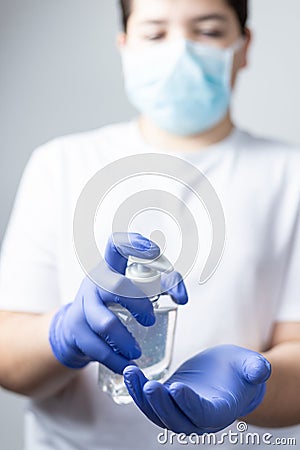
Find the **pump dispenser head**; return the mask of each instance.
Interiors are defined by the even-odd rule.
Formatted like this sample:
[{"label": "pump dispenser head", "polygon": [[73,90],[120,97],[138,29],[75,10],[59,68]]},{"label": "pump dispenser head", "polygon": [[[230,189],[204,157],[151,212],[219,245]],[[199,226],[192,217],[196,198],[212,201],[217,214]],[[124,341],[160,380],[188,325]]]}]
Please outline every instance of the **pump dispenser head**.
[{"label": "pump dispenser head", "polygon": [[160,255],[159,257],[153,260],[145,259],[140,258],[132,256],[129,257],[126,272],[126,277],[132,280],[147,296],[151,298],[158,298],[162,292],[161,287],[161,273],[168,273],[173,271],[174,269],[171,263],[164,255]]}]

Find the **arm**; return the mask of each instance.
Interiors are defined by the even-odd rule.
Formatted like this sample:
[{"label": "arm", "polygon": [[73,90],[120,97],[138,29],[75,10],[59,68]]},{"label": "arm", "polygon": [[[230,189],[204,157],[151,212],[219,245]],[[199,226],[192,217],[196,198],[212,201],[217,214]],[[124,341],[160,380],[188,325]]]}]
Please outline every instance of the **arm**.
[{"label": "arm", "polygon": [[0,312],[0,352],[1,356],[0,373],[0,385],[4,388],[17,393],[38,398],[54,395],[74,378],[79,372],[67,368],[60,364],[54,357],[49,344],[48,336],[50,324],[54,313],[46,314],[39,314]]},{"label": "arm", "polygon": [[[0,375],[0,384],[7,389],[30,396],[47,397],[56,393],[78,374],[78,370],[93,361],[100,362],[115,372],[121,374],[125,367],[142,354],[138,344],[122,323],[107,307],[107,303],[119,303],[130,311],[138,322],[146,327],[152,325],[155,320],[152,304],[142,291],[124,276],[128,255],[152,259],[159,255],[159,249],[155,244],[138,234],[131,234],[129,240],[128,235],[119,233],[114,239],[109,240],[105,254],[106,262],[98,266],[98,280],[105,280],[105,284],[110,290],[104,290],[86,277],[83,281],[74,301],[61,307],[56,313],[42,314],[8,313],[0,312],[0,350],[1,354]],[[177,272],[172,273],[178,277],[178,284],[174,287],[170,278],[170,293],[176,303],[187,303],[187,295],[183,282]],[[117,286],[122,286],[123,297],[115,294]],[[168,282],[166,282],[166,291],[168,291]]]},{"label": "arm", "polygon": [[245,421],[254,425],[266,427],[274,427],[291,426],[300,423],[300,323],[286,323],[276,323],[274,330],[271,347],[264,355],[272,365],[272,374],[267,383],[267,388],[265,398],[259,407],[253,412],[245,417]]},{"label": "arm", "polygon": [[[139,351],[135,347],[135,340],[123,325],[105,305],[107,301],[114,302],[120,300],[124,306],[136,314],[136,319],[144,325],[153,323],[152,303],[146,298],[141,298],[133,305],[133,300],[126,297],[116,299],[114,294],[114,283],[120,282],[121,276],[116,274],[111,268],[124,273],[127,261],[122,255],[128,251],[132,253],[142,254],[151,259],[160,252],[156,245],[147,252],[127,248],[128,236],[120,239],[120,245],[117,249],[112,238],[108,243],[106,253],[106,259],[110,267],[104,263],[98,268],[99,277],[111,282],[111,293],[104,292],[87,277],[83,280],[75,299],[72,303],[62,306],[56,313],[40,314],[0,312],[0,350],[1,354],[0,375],[0,385],[9,390],[25,395],[44,398],[55,394],[76,376],[81,368],[85,367],[90,361],[97,361],[107,365],[110,369],[121,373],[125,366],[130,362],[131,358],[140,356]],[[136,242],[142,245],[144,241],[141,235],[135,235]],[[136,292],[133,285],[131,291],[139,297],[140,292]],[[131,289],[131,284],[128,279],[127,288]]]}]

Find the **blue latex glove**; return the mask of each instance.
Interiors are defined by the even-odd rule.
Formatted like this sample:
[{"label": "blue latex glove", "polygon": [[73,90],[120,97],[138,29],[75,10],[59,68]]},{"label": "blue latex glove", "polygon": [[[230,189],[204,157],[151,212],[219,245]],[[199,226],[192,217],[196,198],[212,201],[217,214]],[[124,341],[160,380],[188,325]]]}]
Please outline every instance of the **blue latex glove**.
[{"label": "blue latex glove", "polygon": [[[141,357],[141,350],[135,339],[117,317],[108,309],[107,304],[118,303],[129,310],[138,322],[146,327],[154,324],[155,320],[152,303],[131,281],[124,276],[129,255],[150,259],[156,258],[160,252],[159,247],[149,240],[138,234],[117,233],[109,241],[106,248],[105,257],[106,263],[101,264],[96,270],[100,272],[100,276],[105,282],[105,286],[110,286],[110,292],[102,289],[86,277],[82,283],[74,301],[62,307],[54,317],[50,325],[49,340],[53,353],[60,363],[70,368],[78,369],[83,367],[92,361],[99,361],[115,372],[120,374],[128,364],[134,364],[131,360]],[[169,290],[175,302],[181,304],[187,303],[187,296],[183,280]],[[174,279],[180,279],[178,272],[174,272],[164,278],[166,292]],[[115,286],[121,286],[124,293],[123,297],[110,293],[115,291]]]},{"label": "blue latex glove", "polygon": [[137,366],[129,366],[124,371],[124,380],[130,394],[138,407],[152,422],[161,427],[169,429],[176,433],[195,434],[212,433],[222,430],[239,418],[246,415],[255,409],[262,401],[265,391],[265,382],[269,378],[271,371],[270,363],[261,355],[253,351],[232,345],[221,345],[203,351],[180,366],[167,382],[163,384],[156,381],[148,381]]}]

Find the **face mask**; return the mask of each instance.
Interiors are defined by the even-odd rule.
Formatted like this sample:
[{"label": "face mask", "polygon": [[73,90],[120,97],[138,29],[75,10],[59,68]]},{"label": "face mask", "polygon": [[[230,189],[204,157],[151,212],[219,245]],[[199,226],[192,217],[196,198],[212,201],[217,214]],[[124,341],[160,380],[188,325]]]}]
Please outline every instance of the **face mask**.
[{"label": "face mask", "polygon": [[173,134],[185,136],[201,133],[214,127],[225,117],[230,105],[232,68],[234,53],[241,45],[240,41],[233,47],[221,49],[181,39],[175,41],[154,45],[141,51],[136,51],[125,48],[122,52],[122,58],[125,86],[129,100],[139,111],[149,118],[160,128]]}]

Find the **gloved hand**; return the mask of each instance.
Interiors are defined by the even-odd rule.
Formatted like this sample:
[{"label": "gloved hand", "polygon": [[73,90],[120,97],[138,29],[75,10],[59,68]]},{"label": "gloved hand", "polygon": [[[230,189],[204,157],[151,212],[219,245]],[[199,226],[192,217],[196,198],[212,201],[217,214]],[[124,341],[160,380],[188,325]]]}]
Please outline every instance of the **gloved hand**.
[{"label": "gloved hand", "polygon": [[[74,301],[62,307],[53,318],[50,326],[49,339],[52,350],[58,361],[67,367],[77,369],[85,366],[92,361],[99,361],[115,372],[121,374],[124,368],[129,364],[135,364],[130,360],[139,358],[142,354],[139,345],[127,329],[106,305],[110,303],[118,303],[129,310],[137,321],[144,326],[150,326],[154,324],[155,320],[152,303],[131,281],[124,276],[127,264],[128,256],[131,255],[151,260],[157,257],[160,252],[159,246],[137,233],[116,233],[109,241],[106,248],[105,257],[106,261],[97,268],[97,281],[103,279],[106,290],[102,289],[87,277],[83,281]],[[187,303],[187,296],[183,280],[174,287],[174,278],[180,280],[180,275],[175,271],[164,277],[164,289],[168,292],[168,284],[171,288],[169,292],[175,302],[182,304]],[[122,288],[123,296],[113,294],[117,286]]]},{"label": "gloved hand", "polygon": [[132,398],[143,413],[154,423],[162,428],[166,428],[176,433],[195,434],[213,433],[221,430],[228,426],[238,418],[246,415],[255,409],[262,401],[265,391],[265,382],[269,378],[271,371],[270,363],[259,353],[233,345],[222,345],[205,350],[181,365],[168,381],[163,384],[156,381],[148,381],[139,368],[135,366],[128,366],[123,373],[126,386]]}]

